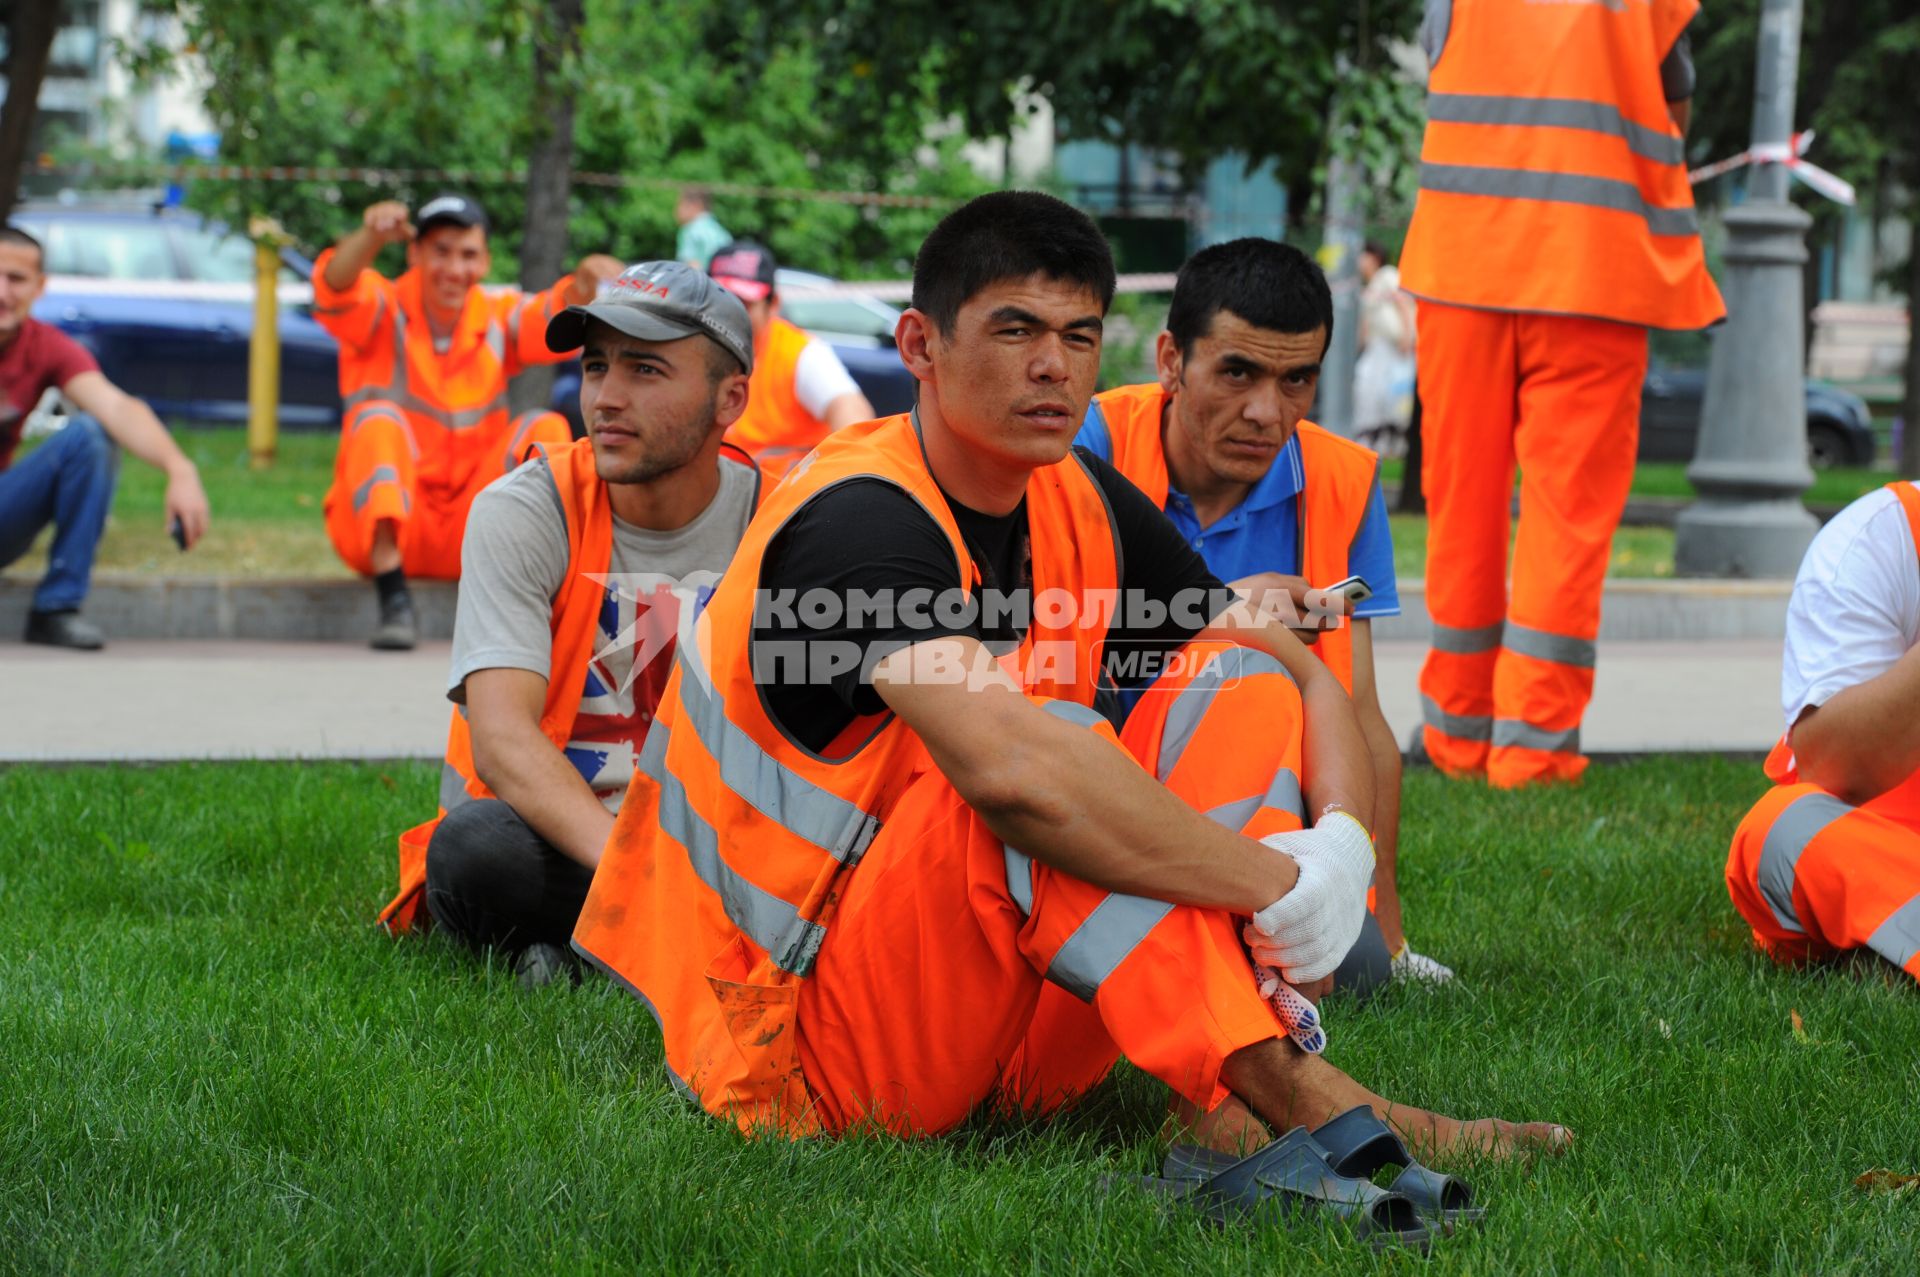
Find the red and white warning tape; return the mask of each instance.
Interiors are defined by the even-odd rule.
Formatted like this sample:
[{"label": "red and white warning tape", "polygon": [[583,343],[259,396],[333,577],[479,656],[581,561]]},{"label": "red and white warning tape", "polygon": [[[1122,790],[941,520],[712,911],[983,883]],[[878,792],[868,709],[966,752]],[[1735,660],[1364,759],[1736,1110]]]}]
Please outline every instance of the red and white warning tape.
[{"label": "red and white warning tape", "polygon": [[1843,205],[1852,206],[1856,199],[1855,188],[1849,183],[1803,158],[1815,136],[1813,129],[1793,134],[1788,142],[1756,145],[1738,154],[1691,171],[1688,176],[1691,183],[1697,185],[1728,172],[1752,164],[1779,163],[1785,165],[1789,175],[1830,199]]},{"label": "red and white warning tape", "polygon": [[[437,184],[456,186],[518,184],[526,181],[525,171],[454,169],[406,169],[320,166],[154,165],[112,163],[64,165],[43,157],[36,165],[38,172],[67,174],[79,178],[179,182],[192,180],[349,182],[377,186]],[[596,172],[577,172],[572,179],[581,185],[612,188],[636,188],[678,191],[693,187],[723,196],[809,201],[889,208],[948,210],[964,202],[956,198],[889,194],[879,192],[776,187],[724,182],[697,182]]]}]

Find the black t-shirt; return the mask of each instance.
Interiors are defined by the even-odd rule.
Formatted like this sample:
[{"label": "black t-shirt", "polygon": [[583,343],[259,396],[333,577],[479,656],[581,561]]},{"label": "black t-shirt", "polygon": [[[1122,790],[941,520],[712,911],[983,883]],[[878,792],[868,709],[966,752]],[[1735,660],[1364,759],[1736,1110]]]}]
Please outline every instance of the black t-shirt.
[{"label": "black t-shirt", "polygon": [[[869,682],[874,664],[901,648],[943,636],[970,636],[997,654],[1016,648],[1027,629],[1032,605],[1025,503],[1006,516],[985,515],[947,499],[981,581],[971,601],[956,585],[952,547],[942,529],[918,502],[888,481],[858,478],[819,494],[801,508],[769,545],[763,560],[752,656],[769,711],[788,735],[819,753],[855,718],[880,713],[886,707]],[[1076,451],[1108,499],[1121,554],[1122,594],[1107,636],[1108,672],[1122,686],[1148,682],[1167,656],[1199,632],[1236,599],[1157,507],[1107,462],[1077,447]]]}]

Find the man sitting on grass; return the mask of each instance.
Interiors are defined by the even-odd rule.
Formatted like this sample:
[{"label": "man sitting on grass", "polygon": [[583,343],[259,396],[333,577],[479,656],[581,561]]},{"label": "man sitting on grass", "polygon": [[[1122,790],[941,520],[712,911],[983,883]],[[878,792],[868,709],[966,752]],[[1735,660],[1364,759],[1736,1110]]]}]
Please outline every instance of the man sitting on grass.
[{"label": "man sitting on grass", "polygon": [[[1359,934],[1372,862],[1373,767],[1345,690],[1284,625],[1237,600],[1146,498],[1107,464],[1070,447],[1099,371],[1103,320],[1116,282],[1110,249],[1089,218],[1048,195],[1009,191],[977,198],[945,218],[921,247],[897,346],[921,386],[918,410],[834,433],[772,491],[687,641],[582,913],[574,945],[643,998],[661,1023],[670,1076],[709,1111],[749,1129],[794,1136],[878,1127],[908,1135],[948,1132],[986,1102],[1046,1112],[1093,1087],[1121,1054],[1173,1088],[1175,1139],[1235,1154],[1354,1106],[1372,1107],[1430,1149],[1559,1147],[1563,1129],[1456,1120],[1385,1101],[1289,1037],[1290,1004],[1260,967],[1316,992]],[[1117,731],[1098,711],[1105,654],[1126,647],[1166,671]],[[1296,1137],[1274,1144],[1273,1175],[1310,1173],[1312,1146]],[[1198,1176],[1249,1204],[1270,1194],[1274,1179]],[[1048,983],[1072,996],[1041,1001]]]},{"label": "man sitting on grass", "polygon": [[1214,572],[1283,618],[1350,609],[1347,599],[1309,590],[1359,576],[1372,591],[1340,629],[1299,631],[1353,698],[1374,772],[1377,899],[1361,939],[1335,976],[1336,987],[1364,993],[1393,974],[1442,983],[1452,977],[1451,969],[1407,947],[1396,875],[1401,773],[1399,749],[1377,697],[1370,619],[1400,613],[1392,546],[1375,453],[1306,421],[1334,324],[1331,294],[1323,272],[1299,250],[1269,240],[1246,238],[1206,248],[1182,266],[1156,350],[1158,382],[1118,388],[1096,396],[1076,441],[1117,468],[1155,501]]},{"label": "man sitting on grass", "polygon": [[1737,827],[1726,869],[1727,888],[1760,948],[1782,962],[1801,962],[1861,949],[1920,979],[1920,570],[1920,488],[1903,480],[1856,500],[1820,530],[1801,563],[1789,605],[1782,684],[1786,731],[1766,762],[1766,775],[1776,783]]},{"label": "man sitting on grass", "polygon": [[[24,555],[44,526],[54,525],[47,572],[35,592],[25,631],[26,642],[93,651],[105,646],[101,630],[78,614],[88,592],[96,549],[107,518],[116,477],[115,442],[168,475],[163,507],[168,525],[176,522],[183,549],[197,542],[208,526],[208,502],[195,468],[146,403],[128,396],[103,375],[92,355],[64,333],[31,317],[31,307],[45,289],[44,254],[37,239],[10,225],[0,230],[0,568]],[[8,467],[27,417],[49,388],[57,388],[81,412],[16,466]]]},{"label": "man sitting on grass", "polygon": [[565,948],[671,669],[679,606],[691,606],[725,567],[756,504],[759,477],[743,455],[722,456],[722,434],[745,407],[753,341],[743,305],[700,272],[679,263],[653,262],[629,268],[601,301],[567,307],[546,326],[552,350],[584,347],[581,401],[588,438],[550,449],[491,484],[476,498],[467,524],[448,695],[459,707],[452,718],[437,818],[400,836],[401,891],[381,916],[392,931],[411,926],[423,901],[433,920],[468,942],[514,954],[524,983],[541,984],[572,964]]}]

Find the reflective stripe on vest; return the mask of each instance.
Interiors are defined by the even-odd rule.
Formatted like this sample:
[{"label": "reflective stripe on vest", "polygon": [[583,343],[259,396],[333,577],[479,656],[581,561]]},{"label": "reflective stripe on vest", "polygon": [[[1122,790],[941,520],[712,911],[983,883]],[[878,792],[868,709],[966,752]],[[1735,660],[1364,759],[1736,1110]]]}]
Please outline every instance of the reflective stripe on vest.
[{"label": "reflective stripe on vest", "polygon": [[[1302,420],[1295,435],[1305,485],[1295,498],[1300,511],[1301,540],[1296,564],[1268,563],[1267,570],[1298,574],[1323,586],[1350,576],[1352,547],[1366,518],[1378,483],[1379,458],[1373,451]],[[1094,397],[1109,430],[1113,467],[1164,509],[1171,490],[1162,434],[1162,419],[1167,396],[1156,383],[1120,387]],[[1350,622],[1322,634],[1310,650],[1352,691],[1352,631]]]},{"label": "reflective stripe on vest", "polygon": [[[476,408],[450,410],[433,404],[410,391],[405,308],[396,306],[392,328],[394,340],[393,364],[389,379],[385,384],[365,384],[344,395],[344,406],[349,413],[361,405],[376,401],[392,402],[407,413],[415,413],[437,422],[451,431],[468,430],[483,424],[491,415],[507,410],[508,400],[505,387],[485,404]],[[505,368],[506,338],[499,320],[490,317],[484,341],[499,367]]]},{"label": "reflective stripe on vest", "polygon": [[[803,1079],[794,1058],[796,983],[810,973],[848,879],[911,782],[931,767],[925,746],[899,718],[882,714],[851,750],[828,758],[797,743],[769,715],[754,668],[751,638],[762,569],[769,544],[808,502],[841,483],[870,479],[893,485],[916,501],[940,530],[951,552],[955,584],[972,592],[979,582],[957,524],[928,468],[918,433],[907,416],[854,425],[826,439],[769,494],[689,638],[679,646],[675,670],[643,753],[644,768],[613,830],[576,928],[577,946],[649,998],[661,1017],[668,1064],[693,1086],[705,1108],[749,1129],[771,1125],[795,1135],[812,1129]],[[1093,481],[1082,467],[1061,462],[1035,471],[1026,485],[1033,592],[1061,589],[1074,596],[1117,589],[1110,522]],[[1021,669],[1029,695],[1090,705],[1105,629],[1035,618],[1022,651],[1030,659],[1040,643],[1067,642],[1073,660],[1043,671],[1034,659]],[[1062,978],[1082,980],[1099,967],[1070,957]]]},{"label": "reflective stripe on vest", "polygon": [[1402,287],[1424,300],[1487,309],[1590,317],[1671,329],[1702,329],[1724,319],[1726,309],[1707,270],[1681,136],[1662,88],[1660,66],[1698,8],[1697,0],[1541,4],[1536,0],[1464,0],[1428,17],[1431,67],[1419,194],[1400,263]]}]

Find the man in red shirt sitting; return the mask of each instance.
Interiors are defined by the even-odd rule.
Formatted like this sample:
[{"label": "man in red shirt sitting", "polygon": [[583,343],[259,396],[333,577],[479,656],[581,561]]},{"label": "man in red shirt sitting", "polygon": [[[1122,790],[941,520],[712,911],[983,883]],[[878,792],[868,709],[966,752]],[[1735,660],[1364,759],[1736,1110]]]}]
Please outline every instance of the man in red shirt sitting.
[{"label": "man in red shirt sitting", "polygon": [[[0,568],[26,554],[42,527],[54,524],[48,569],[36,591],[25,630],[25,641],[91,651],[105,645],[101,631],[78,615],[89,585],[93,557],[109,510],[116,471],[115,442],[168,475],[164,506],[168,524],[177,519],[185,546],[195,543],[208,526],[208,503],[196,471],[147,404],[126,394],[104,376],[90,353],[59,330],[30,317],[30,309],[45,288],[44,256],[38,240],[10,225],[0,229]],[[57,388],[82,414],[9,468],[26,418],[49,388]]]}]

